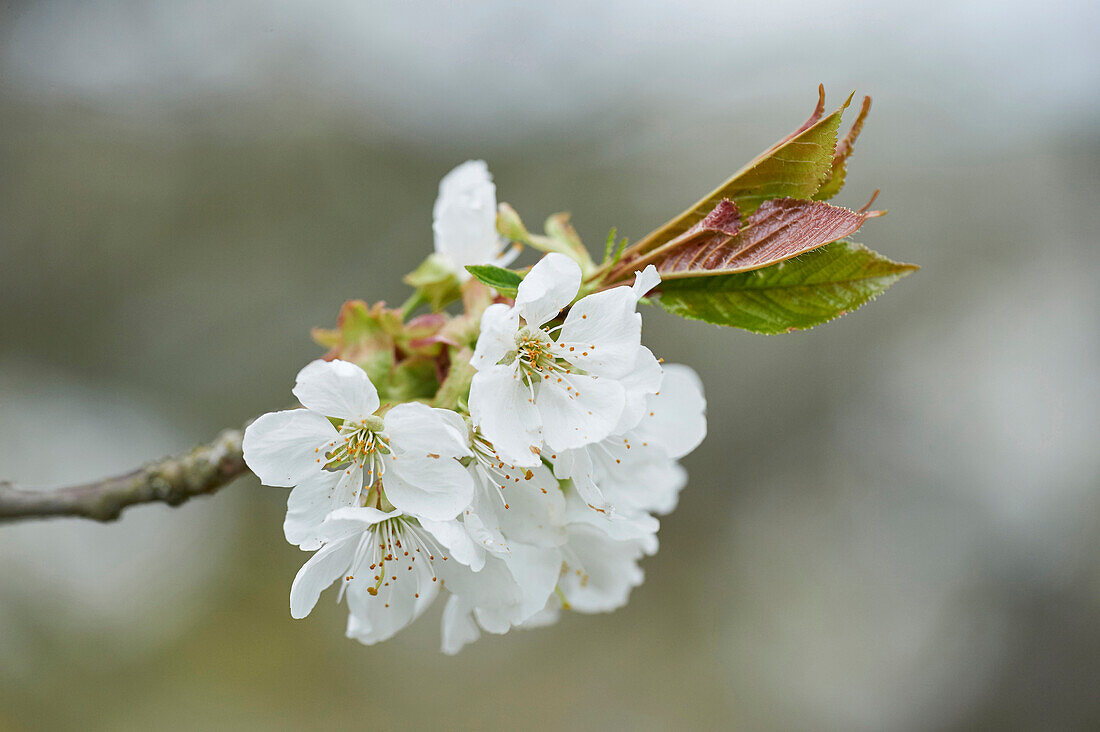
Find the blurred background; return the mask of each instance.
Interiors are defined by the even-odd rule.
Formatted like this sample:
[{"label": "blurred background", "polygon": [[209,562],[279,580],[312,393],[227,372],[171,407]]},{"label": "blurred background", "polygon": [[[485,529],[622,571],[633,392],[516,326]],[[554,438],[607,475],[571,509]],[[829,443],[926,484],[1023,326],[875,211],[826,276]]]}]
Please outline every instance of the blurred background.
[{"label": "blurred background", "polygon": [[613,225],[635,239],[683,208],[806,118],[824,81],[832,109],[853,88],[876,99],[839,203],[860,207],[877,187],[889,216],[868,223],[858,239],[892,258],[924,266],[865,309],[809,332],[767,338],[646,312],[646,342],[659,356],[695,366],[708,388],[710,437],[686,462],[693,477],[629,606],[613,615],[568,617],[552,628],[488,637],[451,659],[438,653],[438,608],[397,639],[370,649],[343,638],[344,611],[328,595],[308,620],[291,621],[286,596],[304,555],[281,538],[284,493],[248,479],[179,508],[140,506],[110,526],[69,519],[0,526],[0,729],[596,728],[845,730],[1096,729],[1100,724],[1100,451],[1096,448],[1100,402],[1100,206],[1100,6],[1092,2],[722,2],[711,0],[509,2],[11,1],[0,3],[0,477],[43,488],[108,475],[210,438],[220,429],[287,403],[296,369],[319,353],[308,329],[331,324],[344,299],[404,301],[400,278],[431,250],[430,211],[440,176],[466,158],[486,158],[504,199],[531,224],[566,209],[593,250]]}]

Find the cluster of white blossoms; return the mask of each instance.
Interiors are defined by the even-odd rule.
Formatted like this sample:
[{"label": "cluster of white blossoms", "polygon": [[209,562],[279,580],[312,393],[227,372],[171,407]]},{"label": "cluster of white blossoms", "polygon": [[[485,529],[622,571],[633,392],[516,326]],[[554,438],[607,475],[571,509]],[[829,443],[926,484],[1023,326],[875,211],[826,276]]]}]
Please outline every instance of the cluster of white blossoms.
[{"label": "cluster of white blossoms", "polygon": [[[698,377],[686,366],[662,365],[641,342],[641,318],[636,305],[660,280],[652,265],[635,274],[634,284],[584,292],[582,266],[568,254],[551,250],[525,273],[511,297],[488,294],[472,323],[473,335],[461,364],[440,360],[442,370],[464,368],[470,377],[446,408],[431,399],[388,402],[356,359],[316,360],[300,370],[293,391],[303,408],[265,414],[247,428],[243,443],[246,463],[266,485],[291,487],[284,530],[288,541],[313,554],[300,570],[289,593],[292,616],[308,616],[323,591],[335,584],[348,609],[347,635],[368,645],[387,639],[421,615],[441,592],[447,596],[442,618],[442,649],[451,654],[481,635],[552,623],[563,610],[606,613],[623,605],[644,576],[638,561],[657,550],[658,515],[672,511],[687,477],[677,461],[696,447],[706,434],[705,401]],[[468,162],[444,177],[434,211],[435,257],[463,287],[486,287],[468,276],[466,265],[507,263],[515,254],[498,232],[495,189],[484,162]]]}]

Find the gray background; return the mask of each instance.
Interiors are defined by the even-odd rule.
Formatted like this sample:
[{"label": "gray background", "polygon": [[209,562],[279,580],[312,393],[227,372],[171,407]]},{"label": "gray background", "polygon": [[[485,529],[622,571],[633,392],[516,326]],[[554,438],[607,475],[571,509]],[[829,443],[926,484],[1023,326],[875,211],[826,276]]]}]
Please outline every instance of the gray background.
[{"label": "gray background", "polygon": [[840,203],[860,207],[876,187],[889,216],[870,222],[858,237],[876,250],[924,267],[864,310],[810,332],[767,338],[646,313],[645,340],[658,355],[695,366],[708,388],[710,437],[686,462],[693,478],[629,607],[609,616],[568,616],[556,627],[484,639],[454,659],[438,654],[438,612],[387,644],[369,649],[343,638],[343,610],[326,597],[307,621],[290,620],[286,594],[303,555],[281,539],[282,492],[247,480],[181,508],[141,507],[110,527],[61,520],[0,527],[0,729],[418,728],[1077,729],[1100,726],[1100,453],[1095,448],[1100,402],[1097,265],[1100,58],[1094,38],[1100,11],[1088,2],[615,2],[56,2],[0,2],[0,474],[29,486],[48,486],[110,474],[208,438],[221,428],[287,403],[295,371],[318,353],[308,328],[332,323],[343,299],[403,301],[399,277],[430,251],[430,210],[439,176],[466,158],[486,158],[506,199],[533,225],[566,208],[593,250],[613,224],[634,239],[675,213],[806,118],[822,80],[834,105],[853,88],[876,99]]}]

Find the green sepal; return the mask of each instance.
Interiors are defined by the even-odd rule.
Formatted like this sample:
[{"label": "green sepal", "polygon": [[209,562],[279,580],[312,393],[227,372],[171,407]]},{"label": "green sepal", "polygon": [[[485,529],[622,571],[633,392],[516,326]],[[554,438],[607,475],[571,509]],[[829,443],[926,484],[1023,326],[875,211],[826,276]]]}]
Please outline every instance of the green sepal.
[{"label": "green sepal", "polygon": [[[432,253],[412,272],[404,276],[404,282],[417,290],[418,300],[427,304],[434,312],[438,312],[449,304],[461,298],[461,284],[444,257],[437,253]],[[416,303],[415,299],[409,303]]]}]

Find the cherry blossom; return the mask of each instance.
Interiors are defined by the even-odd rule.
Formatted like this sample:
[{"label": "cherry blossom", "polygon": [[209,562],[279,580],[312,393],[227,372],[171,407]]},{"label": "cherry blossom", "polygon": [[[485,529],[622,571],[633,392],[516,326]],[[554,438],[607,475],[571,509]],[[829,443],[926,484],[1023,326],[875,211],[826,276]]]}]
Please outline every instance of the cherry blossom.
[{"label": "cherry blossom", "polygon": [[518,253],[513,250],[503,251],[504,241],[497,231],[496,225],[497,209],[495,185],[484,161],[466,161],[452,170],[442,179],[433,211],[433,228],[436,257],[463,282],[470,278],[466,265],[488,264],[507,265]]},{"label": "cherry blossom", "polygon": [[289,498],[285,529],[288,541],[313,550],[321,544],[317,531],[328,512],[344,506],[393,506],[410,515],[436,521],[452,519],[470,503],[473,495],[473,481],[457,459],[471,455],[460,420],[457,425],[445,411],[413,402],[382,409],[377,391],[364,370],[349,362],[317,360],[300,370],[293,391],[305,408],[264,414],[247,428],[244,438],[244,458],[265,485],[294,487]]},{"label": "cherry blossom", "polygon": [[581,267],[568,256],[551,252],[542,258],[521,281],[513,307],[498,303],[488,307],[482,317],[481,332],[471,364],[477,369],[471,385],[469,404],[473,421],[507,461],[522,466],[538,465],[544,444],[559,451],[597,442],[613,433],[628,404],[628,391],[639,373],[654,373],[653,355],[640,347],[641,319],[635,308],[639,299],[660,280],[652,266],[638,274],[634,287],[621,286],[583,297],[572,306],[560,327],[547,326],[577,296],[581,281]]}]

